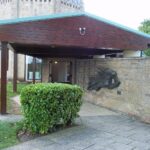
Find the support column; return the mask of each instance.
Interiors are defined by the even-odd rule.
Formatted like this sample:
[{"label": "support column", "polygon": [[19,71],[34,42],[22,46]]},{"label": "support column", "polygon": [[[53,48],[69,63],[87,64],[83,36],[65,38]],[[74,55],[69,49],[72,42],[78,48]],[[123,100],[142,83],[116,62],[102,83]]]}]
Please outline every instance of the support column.
[{"label": "support column", "polygon": [[74,71],[73,76],[74,82],[72,83],[77,84],[77,60],[75,58],[74,65]]},{"label": "support column", "polygon": [[70,65],[70,81],[72,85],[74,81],[73,78],[73,64],[71,60]]},{"label": "support column", "polygon": [[33,57],[33,84],[35,84],[35,77],[36,65],[36,59],[37,58]]},{"label": "support column", "polygon": [[17,81],[18,69],[18,65],[17,67],[18,63],[18,57],[16,51],[14,51],[14,64],[13,77],[13,92],[16,93],[17,91]]},{"label": "support column", "polygon": [[41,71],[41,84],[43,81],[43,58],[42,58]]},{"label": "support column", "polygon": [[1,45],[1,76],[0,87],[1,85],[0,92],[0,113],[2,114],[6,114],[7,112],[7,73],[8,65],[7,67],[8,63],[8,51],[7,42],[2,42]]}]

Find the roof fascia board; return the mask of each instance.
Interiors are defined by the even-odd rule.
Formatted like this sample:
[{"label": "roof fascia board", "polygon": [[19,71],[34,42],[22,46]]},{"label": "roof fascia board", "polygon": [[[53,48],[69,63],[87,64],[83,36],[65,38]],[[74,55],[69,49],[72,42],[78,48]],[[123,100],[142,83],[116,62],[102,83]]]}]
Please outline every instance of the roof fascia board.
[{"label": "roof fascia board", "polygon": [[77,13],[62,13],[43,16],[30,17],[20,18],[14,19],[0,20],[0,25],[3,25],[14,24],[28,22],[39,21],[52,19],[67,18],[72,17],[83,16],[88,17],[92,19],[94,19],[98,21],[103,22],[107,24],[111,25],[126,31],[129,32],[142,36],[147,37],[145,38],[150,38],[150,35],[133,29],[120,24],[106,19],[89,13],[85,12],[79,12]]}]

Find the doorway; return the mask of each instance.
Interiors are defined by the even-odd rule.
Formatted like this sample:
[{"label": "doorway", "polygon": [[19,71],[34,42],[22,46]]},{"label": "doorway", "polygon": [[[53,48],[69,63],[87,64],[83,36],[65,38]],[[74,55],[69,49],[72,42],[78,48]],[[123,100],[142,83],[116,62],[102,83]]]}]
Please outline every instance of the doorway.
[{"label": "doorway", "polygon": [[72,83],[72,62],[70,61],[62,61],[58,60],[60,61],[54,60],[56,61],[50,61],[49,66],[49,82],[66,83]]}]

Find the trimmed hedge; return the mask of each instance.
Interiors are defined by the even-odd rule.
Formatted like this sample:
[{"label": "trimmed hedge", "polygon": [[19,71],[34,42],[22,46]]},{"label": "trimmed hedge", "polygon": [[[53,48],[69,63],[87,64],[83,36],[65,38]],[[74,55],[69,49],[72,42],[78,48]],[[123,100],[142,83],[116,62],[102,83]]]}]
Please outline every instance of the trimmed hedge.
[{"label": "trimmed hedge", "polygon": [[36,84],[27,86],[21,90],[21,99],[22,109],[25,119],[25,125],[27,129],[33,133],[39,133],[43,134],[47,133],[50,129],[54,128],[56,125],[60,124],[64,126],[65,126],[69,123],[72,123],[73,121],[78,115],[77,113],[79,112],[81,104],[82,104],[82,99],[83,91],[79,86],[66,84],[57,83],[53,83],[47,84],[42,83],[40,84]]}]

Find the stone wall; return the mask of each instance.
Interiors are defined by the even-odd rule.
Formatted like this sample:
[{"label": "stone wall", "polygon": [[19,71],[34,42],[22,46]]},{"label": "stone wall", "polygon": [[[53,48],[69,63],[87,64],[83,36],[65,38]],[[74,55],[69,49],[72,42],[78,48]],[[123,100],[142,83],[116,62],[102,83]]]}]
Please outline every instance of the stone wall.
[{"label": "stone wall", "polygon": [[42,60],[42,82],[48,83],[49,81],[49,76],[50,68],[49,61],[51,61],[47,58],[46,58]]},{"label": "stone wall", "polygon": [[34,16],[38,16],[47,15],[55,13],[59,13],[72,12],[84,11],[84,6],[83,2],[75,3],[73,2],[75,1],[57,0],[0,0],[0,20],[7,19],[17,18]]},{"label": "stone wall", "polygon": [[56,13],[60,13],[64,12],[62,13],[71,12],[77,12],[84,11],[84,5],[82,1],[82,5],[79,1],[79,3],[74,3],[73,1],[69,0],[68,1],[64,0],[55,0],[55,7],[54,12]]},{"label": "stone wall", "polygon": [[[139,117],[142,120],[150,123],[150,81],[150,59],[146,58],[145,59],[139,58],[116,58],[110,59],[105,59],[83,60],[78,60],[77,63],[77,83],[82,86],[83,86],[86,91],[86,93],[84,97],[86,101],[89,101],[97,105],[100,105],[111,109],[120,111],[132,115]],[[121,84],[118,88],[112,89],[114,90],[104,89],[104,88],[97,92],[95,91],[88,91],[86,90],[88,85],[89,77],[95,75],[97,72],[97,68],[101,68],[102,67],[109,68],[117,72],[119,78],[121,82]]]},{"label": "stone wall", "polygon": [[[25,79],[25,56],[20,54],[18,56],[19,60],[18,58],[18,70],[17,74],[19,82],[20,81],[24,81]],[[9,68],[7,72],[7,78],[8,80],[12,80],[13,78],[13,73],[14,65],[14,61],[13,56],[14,58],[14,54],[10,49],[9,51],[9,55],[8,68]]]},{"label": "stone wall", "polygon": [[28,0],[24,0],[20,1],[18,10],[18,14],[19,16],[17,17],[26,17],[44,15],[52,14],[54,12],[53,8],[54,4],[54,1],[50,0],[32,1],[33,0],[26,1]]},{"label": "stone wall", "polygon": [[0,0],[0,20],[8,19],[12,18],[14,14],[13,13],[13,9],[12,11],[13,5],[13,4],[12,0],[8,1],[4,0]]},{"label": "stone wall", "polygon": [[17,72],[18,76],[18,80],[21,81],[25,81],[26,65],[25,67],[26,63],[25,65],[26,56],[21,54],[18,54],[18,74]]}]

